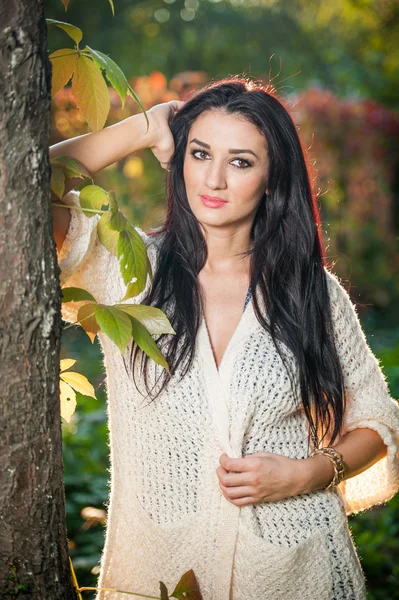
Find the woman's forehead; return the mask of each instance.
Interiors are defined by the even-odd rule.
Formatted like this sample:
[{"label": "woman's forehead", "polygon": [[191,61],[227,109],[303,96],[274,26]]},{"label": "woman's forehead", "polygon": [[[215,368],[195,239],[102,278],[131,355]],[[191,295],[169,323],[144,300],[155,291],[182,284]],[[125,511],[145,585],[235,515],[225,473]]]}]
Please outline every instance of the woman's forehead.
[{"label": "woman's forehead", "polygon": [[261,151],[265,149],[266,141],[265,136],[243,115],[234,113],[228,114],[221,110],[211,110],[203,113],[195,120],[190,129],[188,139],[188,144],[194,138],[208,144],[211,148],[214,147],[230,149],[249,149]]}]

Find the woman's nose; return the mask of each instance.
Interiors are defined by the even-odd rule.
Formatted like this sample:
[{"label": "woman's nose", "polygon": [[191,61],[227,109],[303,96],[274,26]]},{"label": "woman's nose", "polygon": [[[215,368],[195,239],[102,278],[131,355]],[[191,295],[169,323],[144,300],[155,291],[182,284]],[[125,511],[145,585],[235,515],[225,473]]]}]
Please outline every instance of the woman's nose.
[{"label": "woman's nose", "polygon": [[209,161],[207,168],[205,171],[205,184],[211,189],[226,189],[226,178],[225,167],[223,163],[212,160],[213,161]]}]

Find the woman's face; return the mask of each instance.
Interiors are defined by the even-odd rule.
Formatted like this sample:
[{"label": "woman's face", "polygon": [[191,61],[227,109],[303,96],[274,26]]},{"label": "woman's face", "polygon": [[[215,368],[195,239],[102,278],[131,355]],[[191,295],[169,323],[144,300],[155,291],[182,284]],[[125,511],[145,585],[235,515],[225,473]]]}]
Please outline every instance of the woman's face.
[{"label": "woman's face", "polygon": [[267,188],[268,168],[268,159],[266,139],[253,124],[240,115],[234,114],[226,114],[221,110],[212,110],[201,114],[193,124],[188,134],[187,147],[184,162],[184,177],[188,201],[195,216],[205,229],[213,228],[236,229],[246,225],[251,227],[259,204]]}]

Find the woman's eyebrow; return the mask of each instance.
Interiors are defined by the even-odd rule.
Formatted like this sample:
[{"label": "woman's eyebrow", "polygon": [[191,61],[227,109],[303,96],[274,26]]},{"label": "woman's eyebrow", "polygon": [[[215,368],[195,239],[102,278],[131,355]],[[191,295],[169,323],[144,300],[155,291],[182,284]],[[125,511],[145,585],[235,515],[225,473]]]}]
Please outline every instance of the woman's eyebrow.
[{"label": "woman's eyebrow", "polygon": [[[258,157],[252,150],[248,149],[229,149],[228,152],[232,154],[247,153],[254,155],[257,159]],[[210,149],[210,145],[197,139],[198,138],[194,138],[188,143],[196,143],[201,146],[205,148]]]}]

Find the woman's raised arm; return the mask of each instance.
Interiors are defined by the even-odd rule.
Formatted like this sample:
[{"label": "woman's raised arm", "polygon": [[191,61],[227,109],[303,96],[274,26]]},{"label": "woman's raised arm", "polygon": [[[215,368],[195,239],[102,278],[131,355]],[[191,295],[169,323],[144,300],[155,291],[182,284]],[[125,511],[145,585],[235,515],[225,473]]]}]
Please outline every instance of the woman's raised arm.
[{"label": "woman's raised arm", "polygon": [[[163,168],[167,168],[170,159],[174,151],[174,141],[168,125],[169,116],[183,105],[183,101],[170,101],[153,107],[147,112],[149,126],[147,131],[147,123],[143,113],[134,115],[116,124],[96,132],[90,133],[60,142],[50,147],[50,158],[64,155],[73,157],[81,162],[91,174],[95,173],[108,166],[141,149],[150,148]],[[70,221],[70,211],[60,207],[52,207],[53,221],[53,232],[58,251],[61,248],[67,233]],[[75,187],[81,180],[71,179],[66,182],[65,189],[65,194]]]}]

